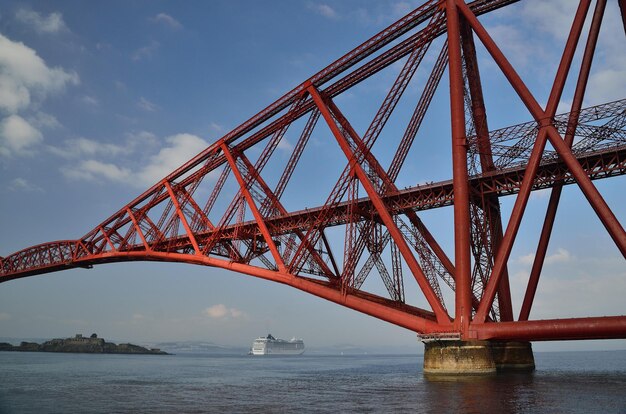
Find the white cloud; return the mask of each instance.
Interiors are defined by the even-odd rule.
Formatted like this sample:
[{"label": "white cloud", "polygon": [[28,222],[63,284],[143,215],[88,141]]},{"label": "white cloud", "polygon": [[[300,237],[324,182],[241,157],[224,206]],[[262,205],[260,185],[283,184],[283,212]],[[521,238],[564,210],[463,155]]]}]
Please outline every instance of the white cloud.
[{"label": "white cloud", "polygon": [[[488,27],[488,31],[503,52],[523,78],[530,79],[534,77],[546,82],[553,82],[553,75],[557,67],[579,3],[568,0],[555,0],[544,2],[524,2],[506,22]],[[623,43],[623,24],[618,6],[615,2],[609,2],[604,16],[585,97],[584,107],[624,98],[626,94],[626,50]],[[578,57],[582,54],[590,20],[589,15],[578,46]],[[577,56],[574,61],[569,77],[576,78],[580,62]],[[558,112],[569,112],[569,105],[561,105]],[[593,14],[593,7],[588,14]],[[565,101],[570,98],[566,94]],[[489,64],[494,65],[489,58]]]},{"label": "white cloud", "polygon": [[162,179],[177,168],[181,166],[208,146],[208,143],[202,139],[194,135],[183,133],[166,138],[167,146],[163,148],[155,155],[150,158],[150,162],[137,173],[137,180],[139,185],[151,185]]},{"label": "white cloud", "polygon": [[[490,35],[506,57],[523,79],[528,75],[524,72],[530,72],[552,83],[553,69],[558,64],[564,42],[568,35],[577,4],[568,0],[556,0],[552,2],[529,2],[522,4],[516,10],[514,15],[509,15],[506,9],[502,12],[509,18],[496,24],[489,25],[487,29]],[[497,65],[489,57],[485,63],[490,67]],[[539,60],[543,65],[535,65]]]},{"label": "white cloud", "polygon": [[379,26],[387,25],[395,21],[409,13],[423,3],[418,0],[405,0],[390,3],[386,2],[372,2],[363,7],[357,7],[350,10],[348,18],[353,21],[356,21],[364,25],[381,27]]},{"label": "white cloud", "polygon": [[608,102],[615,100],[622,99],[626,94],[626,53],[617,53],[610,59],[609,66],[602,68],[591,75],[590,74],[589,85],[587,89],[586,102],[587,105],[593,105]]},{"label": "white cloud", "polygon": [[392,6],[392,10],[393,14],[399,18],[404,16],[410,12],[414,9],[415,9],[415,5],[405,1],[402,1],[395,3]]},{"label": "white cloud", "polygon": [[548,33],[560,40],[567,39],[571,27],[578,3],[570,0],[554,0],[550,1],[529,2],[524,4],[521,11],[522,17],[533,22],[534,28]]},{"label": "white cloud", "polygon": [[153,112],[157,110],[158,106],[152,102],[143,97],[142,96],[137,104],[141,109],[142,109],[149,112]]},{"label": "white cloud", "polygon": [[562,263],[566,263],[572,261],[572,257],[568,250],[562,248],[558,248],[556,253],[546,256],[545,261],[546,264]]},{"label": "white cloud", "polygon": [[587,105],[594,105],[619,99],[623,99],[626,94],[626,47],[624,47],[624,26],[617,2],[608,2],[600,34],[599,47],[605,51],[596,54],[600,59],[594,59],[594,64],[587,89],[587,94],[585,100]]},{"label": "white cloud", "polygon": [[97,98],[91,96],[85,95],[81,98],[81,102],[85,104],[90,106],[94,106],[94,107],[99,105],[99,102]]},{"label": "white cloud", "polygon": [[277,147],[277,148],[282,150],[288,153],[290,153],[292,152],[294,148],[293,146],[287,139],[283,137],[279,143]]},{"label": "white cloud", "polygon": [[166,145],[155,154],[149,157],[144,165],[137,165],[137,157],[131,157],[139,151],[148,152],[156,146],[158,142],[154,134],[146,131],[128,133],[125,145],[119,145],[100,142],[85,138],[81,138],[66,140],[62,147],[49,147],[49,152],[67,159],[74,159],[95,157],[107,159],[115,158],[112,162],[108,162],[91,159],[83,161],[76,165],[62,167],[61,171],[66,178],[77,180],[86,180],[91,181],[101,179],[118,182],[124,182],[141,187],[154,184],[185,163],[207,147],[208,143],[197,136],[183,133],[165,138]]},{"label": "white cloud", "polygon": [[239,309],[226,307],[224,304],[217,304],[207,308],[203,312],[203,314],[213,319],[224,319],[228,318],[237,319],[247,318],[247,314]]},{"label": "white cloud", "polygon": [[128,146],[126,150],[130,152],[133,151],[137,148],[141,148],[142,150],[146,150],[147,148],[156,146],[158,144],[158,140],[156,136],[152,133],[147,131],[140,131],[136,132],[132,132],[126,134]]},{"label": "white cloud", "polygon": [[60,68],[49,68],[33,49],[19,42],[15,42],[0,34],[0,97],[0,110],[10,114],[0,123],[0,154],[7,156],[16,155],[31,155],[36,147],[43,142],[43,136],[38,128],[55,128],[61,126],[53,115],[37,112],[28,121],[17,113],[32,107],[34,96],[42,100],[49,94],[61,92],[67,85],[75,85],[79,83],[78,74],[67,72]]},{"label": "white cloud", "polygon": [[159,49],[160,45],[157,41],[153,41],[148,45],[143,47],[136,50],[132,53],[131,57],[133,61],[139,61],[144,59],[151,58],[158,49]]},{"label": "white cloud", "polygon": [[[490,35],[506,57],[510,60],[514,67],[526,67],[533,62],[532,57],[537,55],[537,49],[535,45],[528,41],[528,36],[517,28],[507,24],[497,25],[488,27],[488,31]],[[488,64],[495,65],[489,57]]]},{"label": "white cloud", "polygon": [[139,313],[136,313],[132,315],[132,321],[135,322],[139,322],[145,320],[145,316],[144,315]]},{"label": "white cloud", "polygon": [[240,310],[235,308],[230,308],[232,309],[229,309],[231,316],[236,319],[247,318],[247,314],[244,312]]},{"label": "white cloud", "polygon": [[56,129],[62,126],[56,118],[52,115],[42,112],[37,112],[35,115],[28,118],[29,123],[30,123],[38,128],[52,129]]},{"label": "white cloud", "polygon": [[[552,269],[544,267],[538,287],[531,314],[531,319],[542,319],[571,317],[617,315],[623,313],[623,300],[626,289],[626,273],[624,272],[623,257],[581,258],[557,268]],[[515,303],[520,304],[528,282],[529,271],[517,271],[511,273],[511,292],[517,292],[517,297],[513,298]]]},{"label": "white cloud", "polygon": [[120,182],[128,181],[131,176],[131,171],[125,168],[121,168],[116,165],[95,160],[86,160],[73,167],[65,167],[61,169],[62,174],[69,179],[75,180],[96,181],[99,179],[103,179]]},{"label": "white cloud", "polygon": [[[624,29],[617,3],[609,2],[603,20],[597,48],[587,90],[585,105],[594,105],[623,98],[626,93],[626,49],[624,45]],[[565,42],[569,32],[578,3],[567,0],[554,0],[556,1],[526,3],[522,10],[523,17],[534,23],[534,27],[548,33],[561,43]],[[583,30],[583,36],[579,48],[583,47],[588,27]],[[592,7],[589,14],[593,13]]]},{"label": "white cloud", "polygon": [[99,156],[102,157],[116,157],[133,154],[138,149],[145,151],[151,149],[158,145],[158,139],[153,133],[146,131],[138,131],[125,134],[126,141],[121,145],[95,140],[83,137],[68,139],[64,141],[62,146],[53,147],[51,146],[47,148],[52,154],[69,159],[74,158]]},{"label": "white cloud", "polygon": [[210,122],[209,127],[209,129],[215,132],[220,133],[224,132],[225,130],[223,126],[215,122]]},{"label": "white cloud", "polygon": [[203,313],[208,316],[212,318],[217,319],[223,318],[228,315],[228,310],[226,306],[222,304],[217,304],[205,309]]},{"label": "white cloud", "polygon": [[318,14],[330,19],[335,19],[339,18],[339,16],[337,12],[330,6],[326,4],[314,4],[312,3],[308,5],[309,8]]},{"label": "white cloud", "polygon": [[[562,248],[558,248],[556,252],[552,254],[545,257],[544,264],[549,265],[559,263],[566,263],[570,262],[575,258],[567,250]],[[534,263],[535,256],[534,252],[517,259],[517,262],[521,264],[530,266]]]},{"label": "white cloud", "polygon": [[182,28],[183,27],[181,23],[177,20],[171,16],[165,13],[160,13],[150,19],[152,21],[156,23],[159,23],[173,29],[177,30]]},{"label": "white cloud", "polygon": [[95,46],[96,46],[96,50],[110,50],[112,49],[112,45],[106,42],[97,42]]},{"label": "white cloud", "polygon": [[11,115],[4,119],[0,125],[0,153],[7,155],[31,155],[34,147],[43,142],[43,136],[39,130],[35,128],[24,119],[18,115]]},{"label": "white cloud", "polygon": [[34,50],[20,42],[15,42],[0,34],[0,97],[0,110],[13,114],[28,107],[34,96],[44,97],[48,94],[61,91],[68,85],[75,85],[79,83],[79,76],[73,72],[67,72],[61,68],[49,68]]},{"label": "white cloud", "polygon": [[43,16],[36,11],[24,9],[19,9],[16,13],[16,19],[21,22],[29,26],[39,33],[51,34],[58,33],[62,31],[67,31],[69,30],[64,22],[62,14],[58,12],[53,12],[47,16]]},{"label": "white cloud", "polygon": [[110,156],[114,156],[125,152],[126,148],[113,144],[100,142],[82,137],[79,138],[66,140],[63,147],[50,147],[49,150],[54,154],[66,158],[71,158],[88,157],[97,155]]},{"label": "white cloud", "polygon": [[534,253],[529,253],[529,254],[522,256],[517,259],[517,262],[524,265],[532,265],[533,261],[534,261],[535,255]]}]

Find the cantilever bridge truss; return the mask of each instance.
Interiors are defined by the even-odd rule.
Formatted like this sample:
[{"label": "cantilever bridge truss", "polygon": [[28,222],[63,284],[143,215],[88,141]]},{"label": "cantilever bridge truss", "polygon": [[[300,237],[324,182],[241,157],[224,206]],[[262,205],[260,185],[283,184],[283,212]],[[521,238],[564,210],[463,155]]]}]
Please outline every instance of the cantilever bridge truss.
[{"label": "cantilever bridge truss", "polygon": [[[626,316],[588,317],[532,321],[530,315],[564,185],[578,186],[621,254],[626,256],[626,233],[593,181],[626,174],[626,99],[586,108],[582,106],[607,1],[580,0],[545,105],[541,105],[480,21],[479,16],[509,5],[514,0],[430,0],[301,84],[220,139],[79,239],[44,243],[1,258],[0,281],[104,263],[126,261],[159,261],[191,263],[221,268],[285,284],[414,331],[423,336],[480,339],[554,340],[626,337]],[[427,154],[431,138],[419,133],[438,89],[449,98],[449,127],[443,128],[450,152],[444,155],[451,163],[451,180],[399,187],[397,179],[403,166],[419,171],[410,155],[416,147]],[[532,191],[546,188],[551,194],[519,315],[514,315],[507,265]],[[325,144],[341,154],[343,169],[332,179],[335,184],[314,207],[290,209],[285,201],[311,183],[293,180],[311,144],[312,136],[322,130],[330,138]],[[529,122],[495,130],[489,129],[490,114],[484,101],[483,87],[490,81],[481,77],[477,56],[479,42],[528,113]],[[394,80],[367,128],[358,128],[341,109],[337,98],[391,65]],[[427,209],[453,210],[453,248],[447,248],[419,216]],[[399,135],[386,143],[385,128],[395,109],[408,100],[412,109]],[[565,114],[556,114],[569,75],[575,84],[570,109]],[[294,138],[289,157],[280,158],[277,151],[288,132]],[[376,294],[367,291],[366,279],[378,277],[386,289]],[[512,212],[506,216],[500,211],[500,196],[514,197]],[[406,282],[420,295],[421,307],[404,291]],[[392,156],[383,162],[374,148],[393,148]],[[618,0],[622,21],[626,24],[626,0]],[[624,33],[615,33],[625,43]],[[578,47],[581,58],[574,59]]]}]

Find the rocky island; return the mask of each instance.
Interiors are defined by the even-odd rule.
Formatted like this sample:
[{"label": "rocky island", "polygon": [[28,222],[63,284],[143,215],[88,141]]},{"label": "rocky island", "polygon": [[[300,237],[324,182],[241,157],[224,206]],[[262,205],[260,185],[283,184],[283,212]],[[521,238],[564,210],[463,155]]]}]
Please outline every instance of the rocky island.
[{"label": "rocky island", "polygon": [[97,334],[93,333],[90,337],[84,337],[78,333],[74,338],[58,339],[53,339],[40,344],[33,342],[21,342],[19,346],[15,346],[9,343],[0,343],[0,351],[37,352],[87,353],[116,354],[138,354],[169,355],[157,348],[147,348],[128,343],[118,345],[110,342],[106,342],[103,338],[98,338]]}]

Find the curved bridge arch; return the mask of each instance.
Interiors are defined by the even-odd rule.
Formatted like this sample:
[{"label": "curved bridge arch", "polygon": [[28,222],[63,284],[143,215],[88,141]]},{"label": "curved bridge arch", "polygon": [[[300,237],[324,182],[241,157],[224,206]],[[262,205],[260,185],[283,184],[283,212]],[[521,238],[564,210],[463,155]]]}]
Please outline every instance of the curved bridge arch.
[{"label": "curved bridge arch", "polygon": [[[464,339],[505,339],[538,340],[626,337],[626,316],[529,321],[529,316],[563,185],[578,184],[622,255],[626,255],[626,236],[623,227],[591,181],[626,174],[626,99],[583,109],[582,103],[605,3],[598,0],[592,14],[589,0],[580,1],[546,107],[542,108],[476,17],[515,2],[511,0],[443,1],[430,0],[324,69],[230,132],[79,239],[46,243],[0,258],[0,282],[55,271],[121,261],[172,261],[217,267],[285,284],[425,335],[457,336]],[[453,179],[400,189],[395,182],[447,67],[451,108]],[[325,202],[314,208],[289,212],[280,201],[315,127],[325,123],[348,163]],[[552,196],[520,316],[514,319],[506,265],[531,191],[551,187]],[[474,41],[480,40],[527,108],[533,121],[489,132]],[[416,71],[426,67],[424,57],[440,37],[445,39],[389,167],[383,169],[372,148]],[[334,98],[401,59],[405,63],[367,130],[361,136],[334,102]],[[455,252],[449,256],[417,215],[421,211],[445,206],[454,207]],[[304,116],[306,123],[276,186],[270,185],[261,173],[289,128]],[[587,15],[593,15],[571,111],[558,116],[556,111]],[[403,274],[408,269],[431,309],[421,309],[406,303]],[[389,298],[360,289],[374,266],[385,284]],[[344,227],[343,264],[324,231],[335,226]],[[215,212],[216,200],[223,195],[224,182],[231,179],[240,189],[223,210]],[[514,209],[505,228],[502,222],[498,197],[517,193]],[[210,172],[220,175],[207,200],[199,198],[197,190]],[[441,290],[447,287],[455,293],[455,305],[446,304]],[[262,155],[252,161],[245,152],[257,147]],[[392,256],[387,262],[380,257],[384,251]]]}]

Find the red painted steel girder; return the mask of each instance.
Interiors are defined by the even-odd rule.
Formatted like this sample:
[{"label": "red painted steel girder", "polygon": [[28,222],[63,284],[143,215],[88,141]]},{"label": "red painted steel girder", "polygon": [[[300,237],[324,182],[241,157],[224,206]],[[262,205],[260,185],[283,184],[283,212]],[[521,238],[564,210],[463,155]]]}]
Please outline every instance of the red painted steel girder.
[{"label": "red painted steel girder", "polygon": [[[231,145],[258,126],[270,120],[295,101],[310,83],[315,86],[322,86],[334,79],[405,33],[432,17],[438,9],[438,1],[431,0],[365,42],[295,88],[222,138],[165,178],[169,182],[176,181],[183,185],[193,181],[198,174],[205,174],[209,172],[203,169],[187,176],[189,172],[205,164],[204,168],[210,171],[225,163],[225,157],[215,157],[222,142]],[[409,54],[416,41],[422,42],[441,35],[445,30],[445,25],[435,28],[426,28],[367,62],[362,66],[347,74],[324,89],[328,96],[334,97],[345,91]],[[243,139],[235,145],[235,149],[241,152],[257,144],[287,124],[306,114],[315,107],[310,99],[298,112],[289,116],[284,115],[250,136]],[[478,16],[516,2],[520,0],[477,0],[468,5]],[[129,205],[135,206],[154,196],[160,185],[156,184],[134,200]],[[117,213],[100,224],[103,228],[118,218]]]},{"label": "red painted steel girder", "polygon": [[[111,262],[147,260],[181,262],[212,266],[282,283],[420,333],[456,333],[464,339],[537,340],[611,338],[626,337],[626,317],[577,318],[542,321],[498,321],[497,311],[493,313],[495,296],[510,309],[510,293],[506,287],[506,263],[531,191],[577,183],[622,253],[626,254],[626,232],[591,181],[626,173],[626,99],[581,111],[580,106],[596,44],[589,39],[581,68],[574,107],[569,115],[555,116],[591,0],[580,1],[546,108],[541,106],[476,17],[514,1],[480,0],[465,4],[462,0],[429,1],[301,84],[206,149],[78,240],[53,242],[35,246],[0,259],[0,282],[42,273]],[[449,68],[453,159],[453,180],[398,190],[395,182],[447,64]],[[300,211],[287,211],[280,200],[321,113],[347,160],[348,165],[323,206]],[[483,44],[535,121],[487,133],[480,78],[473,47],[474,35]],[[389,170],[385,170],[370,150],[416,70],[421,68],[423,55],[436,38],[447,38]],[[362,139],[332,99],[406,56],[410,57]],[[306,114],[311,116],[275,189],[271,189],[262,172],[289,126]],[[415,212],[454,205],[455,252],[453,264]],[[491,219],[488,227],[471,226],[470,204],[496,203],[500,196],[518,194],[504,237],[496,235],[500,222],[498,209],[482,208]],[[367,273],[354,278],[354,268],[366,248],[383,277],[391,299],[360,290]],[[401,259],[407,265],[432,309],[422,309],[405,303]],[[343,272],[325,234],[326,228],[347,225]],[[239,190],[218,220],[209,219],[231,171]],[[222,172],[206,203],[195,193],[209,172]],[[437,286],[439,277],[455,292],[456,308],[450,316]],[[471,266],[484,266],[485,276],[479,291],[470,292]],[[588,39],[597,36],[602,18],[603,0],[598,0]],[[499,241],[478,246],[486,253],[482,258],[470,257],[470,246],[495,236]],[[391,242],[393,279],[379,253]],[[468,161],[477,156],[482,162],[477,174],[468,177]],[[267,141],[256,163],[250,162],[245,151],[260,148]],[[469,136],[467,119],[474,123],[476,137]],[[367,191],[368,198],[357,198],[359,185]],[[530,311],[531,300],[525,302],[525,319]],[[574,133],[580,140],[572,146]],[[555,211],[558,199],[550,202]],[[547,141],[554,149],[545,151]],[[536,288],[537,274],[531,282]]]},{"label": "red painted steel girder", "polygon": [[[454,194],[451,180],[405,189],[383,197],[392,214],[400,214],[408,209],[419,211],[454,205]],[[626,174],[626,146],[621,146],[578,158],[591,179],[602,179]],[[469,179],[470,187],[477,192],[502,196],[516,194],[519,190],[524,174],[524,167],[520,167]],[[298,230],[307,230],[316,220],[321,208],[310,208],[306,210],[293,212],[288,215],[273,217],[265,221],[275,235]],[[552,162],[541,165],[533,188],[537,190],[553,187],[557,181],[572,185],[575,181],[563,163],[553,159]],[[343,202],[334,206],[331,211],[332,215],[328,223],[329,227],[341,225],[347,223],[349,203]],[[234,226],[224,230],[223,234],[224,238],[233,238],[235,230],[249,238],[259,234],[254,221],[240,225],[236,230]],[[357,209],[364,216],[377,216],[369,198],[356,199]],[[180,242],[186,246],[189,242],[183,237]],[[198,237],[210,237],[206,234]]]},{"label": "red painted steel girder", "polygon": [[626,327],[626,316],[615,316],[613,317],[599,317],[522,321],[476,324],[472,324],[471,336],[477,339],[488,340],[546,341],[553,340],[607,339],[614,339],[623,338]]},{"label": "red painted steel girder", "polygon": [[[74,262],[78,251],[82,250],[91,255],[83,240],[67,240],[43,244],[31,247],[2,258],[2,267],[0,273],[0,282],[33,275],[75,267],[83,267],[99,263],[88,261],[75,266]],[[419,211],[453,205],[454,199],[452,181],[447,181],[405,189],[383,198],[393,214],[399,214],[408,209]],[[578,159],[590,178],[595,179],[607,178],[626,174],[626,144],[618,147],[599,151]],[[524,175],[524,167],[518,167],[469,179],[470,187],[479,193],[503,196],[517,194]],[[286,215],[273,217],[265,220],[273,235],[308,229],[316,219],[320,208],[311,208],[306,210],[293,212]],[[557,182],[566,185],[576,182],[563,163],[555,159],[541,165],[534,184],[534,189],[552,188]],[[227,239],[234,239],[235,231],[243,238],[252,238],[260,235],[255,222],[248,222],[237,226],[226,227],[222,235]],[[329,226],[339,226],[347,221],[349,204],[344,202],[334,206]],[[376,215],[375,210],[367,197],[356,201],[358,210],[365,215]],[[193,245],[187,236],[161,242],[171,244],[176,251]],[[210,232],[194,235],[201,242],[210,237]],[[135,250],[142,246],[129,246],[129,250]],[[134,260],[143,260],[140,256]],[[153,250],[159,250],[156,245]]]}]

